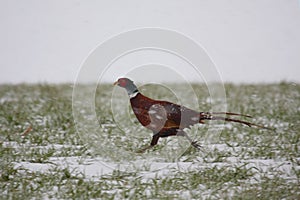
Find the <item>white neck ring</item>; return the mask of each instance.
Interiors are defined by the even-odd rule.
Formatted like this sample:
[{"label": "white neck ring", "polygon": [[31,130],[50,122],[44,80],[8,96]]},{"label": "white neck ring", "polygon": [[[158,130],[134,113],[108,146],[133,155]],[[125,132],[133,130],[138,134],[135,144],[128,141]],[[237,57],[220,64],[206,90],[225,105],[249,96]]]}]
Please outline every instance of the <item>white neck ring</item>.
[{"label": "white neck ring", "polygon": [[129,97],[130,99],[135,97],[139,92],[138,91],[134,93],[129,95]]}]

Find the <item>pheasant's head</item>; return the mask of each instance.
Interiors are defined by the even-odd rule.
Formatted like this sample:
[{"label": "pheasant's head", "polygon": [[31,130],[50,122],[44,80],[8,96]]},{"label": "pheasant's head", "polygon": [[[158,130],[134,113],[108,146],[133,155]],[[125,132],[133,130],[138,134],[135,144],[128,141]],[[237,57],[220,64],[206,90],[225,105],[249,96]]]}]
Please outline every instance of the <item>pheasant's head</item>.
[{"label": "pheasant's head", "polygon": [[131,85],[135,85],[132,83],[134,82],[127,78],[120,78],[113,84],[116,85],[117,85],[121,87],[125,88]]},{"label": "pheasant's head", "polygon": [[127,78],[119,78],[114,84],[126,89],[129,96],[130,95],[131,95],[137,92],[138,92],[138,90],[136,86],[133,82],[133,81]]}]

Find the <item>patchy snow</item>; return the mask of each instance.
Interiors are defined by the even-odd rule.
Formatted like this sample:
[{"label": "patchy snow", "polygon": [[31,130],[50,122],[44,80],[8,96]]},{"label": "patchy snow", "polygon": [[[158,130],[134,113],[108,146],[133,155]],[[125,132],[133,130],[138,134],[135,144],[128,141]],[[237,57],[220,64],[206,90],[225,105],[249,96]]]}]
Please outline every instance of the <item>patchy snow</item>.
[{"label": "patchy snow", "polygon": [[276,173],[276,175],[284,179],[288,179],[292,181],[295,180],[296,182],[297,178],[293,172],[293,167],[296,167],[291,164],[291,163],[287,161],[283,161],[271,159],[266,160],[258,159],[253,159],[249,160],[246,160],[243,162],[248,163],[247,166],[249,168],[254,168],[258,169],[260,174],[266,174],[271,177]]},{"label": "patchy snow", "polygon": [[50,159],[51,162],[56,164],[58,166],[69,167],[70,171],[74,171],[74,173],[80,173],[84,174],[87,178],[98,177],[105,174],[109,174],[113,172],[114,168],[118,167],[117,166],[116,164],[112,163],[107,163],[100,159],[94,159],[86,158],[88,159],[83,159],[79,157],[62,157],[56,158],[54,157]]},{"label": "patchy snow", "polygon": [[[100,159],[83,159],[82,161],[80,157],[51,157],[48,162],[42,163],[38,163],[24,162],[14,163],[16,169],[17,168],[24,168],[34,172],[40,172],[45,173],[50,172],[52,168],[54,168],[58,167],[62,169],[67,168],[72,172],[72,175],[84,174],[87,178],[99,177],[106,174],[111,174],[116,167],[117,169],[117,165],[113,163],[109,163],[109,164],[104,162]],[[112,168],[113,165],[114,168]]]},{"label": "patchy snow", "polygon": [[18,101],[18,98],[14,97],[6,96],[2,96],[4,97],[0,98],[0,104],[2,104],[6,102],[13,102],[16,101],[14,102]]},{"label": "patchy snow", "polygon": [[118,170],[130,172],[135,170],[144,165],[148,167],[145,169],[141,168],[140,175],[146,181],[150,179],[167,177],[175,171],[188,172],[217,166],[221,167],[224,166],[233,168],[238,165],[245,165],[248,169],[252,169],[258,173],[255,177],[256,182],[260,178],[260,174],[266,174],[271,177],[279,172],[281,178],[287,179],[291,181],[296,181],[297,179],[292,169],[294,166],[290,163],[286,161],[278,161],[270,159],[268,160],[253,159],[249,160],[240,160],[235,157],[226,158],[227,162],[212,163],[180,162],[150,162],[147,160],[141,160],[129,163],[110,163],[100,158],[94,159],[90,158],[72,157],[51,157],[47,163],[34,163],[26,162],[14,163],[16,168],[21,167],[36,172],[38,171],[44,173],[50,172],[51,169],[55,167],[63,168],[67,168],[74,174],[72,175],[84,174],[86,178],[101,178],[102,175],[112,174],[114,170]]},{"label": "patchy snow", "polygon": [[14,165],[15,169],[22,168],[28,169],[29,170],[33,172],[38,172],[45,173],[49,172],[50,169],[56,165],[48,163],[47,164],[43,163],[35,163],[25,162],[21,162],[19,163],[14,163]]},{"label": "patchy snow", "polygon": [[[19,168],[23,168],[35,172],[39,172],[46,173],[57,167],[63,169],[68,168],[73,175],[83,174],[87,178],[93,179],[101,178],[102,175],[107,175],[111,174],[116,170],[129,172],[131,171],[138,172],[145,181],[156,178],[161,178],[169,176],[174,172],[188,172],[207,168],[218,167],[224,167],[233,168],[244,165],[247,169],[252,170],[256,173],[251,182],[257,182],[262,174],[269,176],[271,179],[275,174],[281,178],[291,181],[297,181],[297,177],[294,171],[300,169],[299,167],[284,159],[244,159],[234,156],[228,156],[221,162],[210,162],[209,159],[202,163],[203,158],[199,156],[194,159],[194,161],[188,162],[163,162],[153,157],[147,157],[146,153],[144,156],[132,161],[118,163],[105,161],[103,158],[87,158],[79,156],[67,157],[51,157],[43,163],[39,163],[26,161],[27,162],[17,162],[13,163],[16,169]],[[16,142],[3,142],[2,147],[19,149],[21,146],[28,145],[32,148],[40,149],[44,151],[50,148],[53,148],[59,151],[64,148],[71,147],[77,149],[83,148],[82,146],[62,145],[57,144],[48,146],[41,146],[29,144],[19,144]],[[216,150],[229,152],[233,149],[224,144],[213,144],[206,147],[207,152]],[[240,148],[239,146],[234,149]]]}]

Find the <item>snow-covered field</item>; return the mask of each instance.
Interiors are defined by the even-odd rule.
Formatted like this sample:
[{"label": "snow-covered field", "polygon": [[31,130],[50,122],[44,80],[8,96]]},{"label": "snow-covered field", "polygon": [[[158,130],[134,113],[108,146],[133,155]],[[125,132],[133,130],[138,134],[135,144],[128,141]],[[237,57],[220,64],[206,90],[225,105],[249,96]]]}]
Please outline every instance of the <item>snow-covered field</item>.
[{"label": "snow-covered field", "polygon": [[[87,199],[243,199],[300,199],[300,193],[300,126],[300,86],[296,84],[281,83],[265,85],[226,85],[228,110],[253,115],[252,121],[277,129],[274,131],[257,129],[235,124],[211,124],[195,126],[188,130],[189,135],[198,140],[202,147],[201,152],[191,148],[183,138],[173,137],[160,139],[157,147],[142,154],[136,153],[138,149],[148,144],[151,138],[151,133],[139,125],[130,111],[126,94],[119,92],[117,99],[111,100],[113,88],[109,85],[99,86],[96,93],[95,109],[99,126],[91,131],[85,109],[89,104],[76,109],[82,111],[82,121],[74,123],[72,112],[72,85],[0,85],[0,153],[1,157],[0,172],[0,192],[3,199],[17,199],[21,198],[32,199],[72,199],[76,198]],[[194,91],[198,96],[199,108],[195,108],[192,102],[187,106],[207,112],[211,106],[207,100],[208,94],[203,85],[193,85]],[[150,86],[142,91],[150,97],[175,101],[174,97],[156,88],[152,90]],[[86,87],[82,87],[83,96]],[[87,129],[83,131],[86,123]],[[115,108],[118,112],[112,112]]]}]

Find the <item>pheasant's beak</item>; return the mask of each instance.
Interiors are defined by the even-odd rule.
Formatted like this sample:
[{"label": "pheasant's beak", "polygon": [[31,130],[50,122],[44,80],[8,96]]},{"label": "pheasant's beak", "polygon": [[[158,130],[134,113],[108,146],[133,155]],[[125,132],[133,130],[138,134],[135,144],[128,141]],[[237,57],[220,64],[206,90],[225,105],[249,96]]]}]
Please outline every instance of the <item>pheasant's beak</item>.
[{"label": "pheasant's beak", "polygon": [[114,85],[118,85],[118,81],[114,82],[113,86]]}]

